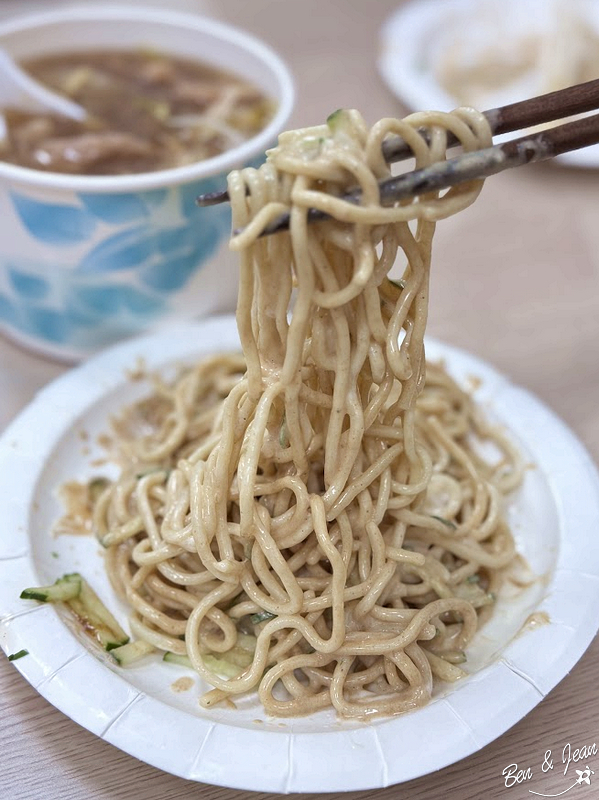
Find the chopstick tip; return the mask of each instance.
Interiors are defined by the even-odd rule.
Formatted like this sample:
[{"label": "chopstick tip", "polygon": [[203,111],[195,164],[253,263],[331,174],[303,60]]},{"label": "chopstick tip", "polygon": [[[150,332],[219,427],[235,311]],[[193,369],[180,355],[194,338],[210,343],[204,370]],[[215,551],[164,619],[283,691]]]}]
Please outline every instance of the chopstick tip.
[{"label": "chopstick tip", "polygon": [[227,190],[220,190],[202,194],[196,197],[196,204],[201,207],[206,207],[221,204],[229,200],[229,195]]}]

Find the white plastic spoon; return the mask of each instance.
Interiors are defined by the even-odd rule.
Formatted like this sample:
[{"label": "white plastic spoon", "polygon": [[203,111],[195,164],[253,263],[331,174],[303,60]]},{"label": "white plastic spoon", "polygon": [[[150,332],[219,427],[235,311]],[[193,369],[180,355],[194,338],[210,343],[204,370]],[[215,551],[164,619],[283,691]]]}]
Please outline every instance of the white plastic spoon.
[{"label": "white plastic spoon", "polygon": [[[0,109],[9,107],[29,112],[41,112],[58,114],[81,122],[86,116],[86,111],[83,107],[61,95],[50,90],[29,76],[13,59],[10,55],[0,48]],[[0,139],[6,138],[6,127],[4,119],[0,114]]]}]

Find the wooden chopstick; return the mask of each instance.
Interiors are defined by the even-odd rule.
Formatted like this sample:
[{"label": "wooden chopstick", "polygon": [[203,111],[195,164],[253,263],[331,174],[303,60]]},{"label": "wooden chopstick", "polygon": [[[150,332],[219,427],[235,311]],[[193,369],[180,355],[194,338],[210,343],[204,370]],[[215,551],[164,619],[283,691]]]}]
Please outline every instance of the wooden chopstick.
[{"label": "wooden chopstick", "polygon": [[[487,177],[509,168],[546,159],[599,142],[599,114],[518,138],[483,150],[465,154],[414,172],[407,173],[381,183],[381,203],[386,205],[411,196],[450,187],[469,180]],[[560,90],[483,112],[489,123],[493,136],[530,127],[599,108],[599,78]],[[383,155],[388,163],[407,159],[413,152],[399,136],[391,136],[383,144]],[[201,195],[197,199],[198,205],[207,206],[229,201],[228,191],[224,190]],[[288,228],[288,219],[284,216],[266,228],[261,235],[266,235]],[[323,212],[313,209],[308,213],[311,221],[327,218]],[[357,190],[344,196],[350,203],[358,203],[360,195]],[[449,135],[448,148],[458,144],[457,140]],[[426,131],[421,134],[427,139]]]},{"label": "wooden chopstick", "polygon": [[[484,149],[470,152],[416,171],[408,172],[380,183],[380,198],[382,206],[389,206],[400,200],[451,187],[470,180],[485,178],[505,170],[526,164],[549,159],[561,154],[593,144],[599,143],[599,113],[591,116],[512,140]],[[262,230],[261,236],[269,235],[289,228],[289,216],[284,214]],[[309,209],[308,220],[314,222],[328,218],[327,214],[317,209]],[[344,195],[342,199],[353,204],[359,204],[360,192],[355,191]],[[337,215],[337,219],[344,221],[342,215]]]},{"label": "wooden chopstick", "polygon": [[[523,129],[594,110],[599,109],[599,79],[594,80],[483,112],[494,136]],[[384,141],[382,148],[385,159],[389,164],[411,157],[412,151],[399,136],[393,136]],[[448,148],[459,143],[451,134],[448,138]]]}]

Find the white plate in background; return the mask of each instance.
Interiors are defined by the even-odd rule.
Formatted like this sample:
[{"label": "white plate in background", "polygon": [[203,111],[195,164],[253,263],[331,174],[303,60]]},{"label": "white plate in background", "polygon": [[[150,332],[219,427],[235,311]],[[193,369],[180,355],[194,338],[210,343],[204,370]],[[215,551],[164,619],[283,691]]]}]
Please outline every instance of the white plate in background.
[{"label": "white plate in background", "polygon": [[238,709],[202,709],[197,702],[203,688],[197,675],[190,690],[175,692],[177,679],[192,672],[151,657],[127,669],[118,668],[59,608],[18,599],[23,587],[48,583],[66,572],[80,570],[123,623],[128,612],[113,593],[104,572],[100,547],[92,537],[52,536],[49,529],[62,511],[54,493],[63,482],[106,471],[91,463],[101,453],[94,439],[107,429],[108,416],[148,391],[147,385],[126,376],[142,357],[148,369],[174,373],[178,363],[194,361],[204,353],[239,348],[234,318],[227,316],[120,344],[70,372],[45,388],[11,425],[0,439],[0,506],[3,510],[3,534],[0,538],[0,644],[8,655],[26,648],[30,653],[13,664],[42,696],[82,726],[139,759],[183,778],[241,789],[274,792],[324,792],[378,788],[416,778],[464,758],[489,743],[525,716],[571,670],[599,628],[599,477],[587,453],[560,420],[531,395],[511,384],[486,364],[454,348],[430,340],[427,356],[444,359],[451,373],[467,387],[476,377],[475,397],[491,417],[506,426],[531,465],[522,488],[509,504],[508,516],[519,548],[540,579],[511,598],[500,597],[493,619],[480,631],[468,652],[470,668],[479,670],[463,681],[441,688],[427,707],[402,716],[370,723],[339,722],[329,709],[302,719],[286,720],[267,718],[253,695],[238,702]]},{"label": "white plate in background", "polygon": [[[481,0],[411,0],[391,15],[381,29],[378,68],[389,89],[412,111],[430,109],[448,111],[465,104],[486,110],[542,94],[572,83],[567,79],[572,63],[595,42],[594,58],[599,79],[599,4],[593,0]],[[538,43],[539,58],[532,58],[530,68],[509,80],[498,80],[493,88],[473,90],[458,98],[444,83],[445,65],[468,68],[489,60],[492,54],[496,64],[502,64],[503,75],[508,75],[510,67],[526,57]],[[583,168],[599,168],[599,145],[594,145],[556,157],[562,164]],[[516,132],[494,138],[498,142],[521,135]],[[491,73],[496,77],[498,68]]]}]

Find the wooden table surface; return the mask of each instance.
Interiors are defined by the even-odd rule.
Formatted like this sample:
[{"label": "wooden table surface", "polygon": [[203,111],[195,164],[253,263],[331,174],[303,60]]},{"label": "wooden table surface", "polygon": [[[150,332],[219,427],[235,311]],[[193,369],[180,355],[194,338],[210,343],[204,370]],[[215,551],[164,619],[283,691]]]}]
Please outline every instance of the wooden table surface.
[{"label": "wooden table surface", "polygon": [[[429,333],[473,352],[540,397],[575,431],[597,462],[599,457],[599,176],[597,172],[568,170],[551,164],[525,168],[490,179],[476,205],[456,218],[440,223],[435,244]],[[261,35],[285,57],[296,75],[298,96],[292,127],[318,123],[337,107],[359,107],[369,120],[403,113],[400,104],[381,82],[375,67],[380,26],[399,0],[213,0],[170,0],[169,7],[198,10]],[[3,797],[84,800],[175,800],[200,797],[213,800],[239,800],[252,794],[192,783],[164,773],[121,752],[79,727],[37,694],[0,653],[0,772]],[[564,746],[589,747],[599,739],[599,638],[595,640],[580,662],[541,704],[511,730],[473,756],[429,776],[380,791],[351,793],[346,797],[407,798],[414,800],[516,799],[530,797],[529,789],[551,795],[567,788],[560,759]],[[23,408],[40,388],[67,369],[62,365],[39,358],[0,338],[0,430]],[[534,771],[528,783],[506,787],[502,771],[511,762]],[[584,762],[597,773],[592,787],[577,786],[571,795],[581,799],[599,796],[599,754]],[[0,16],[59,3],[4,0],[0,4]],[[547,749],[554,752],[557,767],[547,775],[540,770]]]}]

